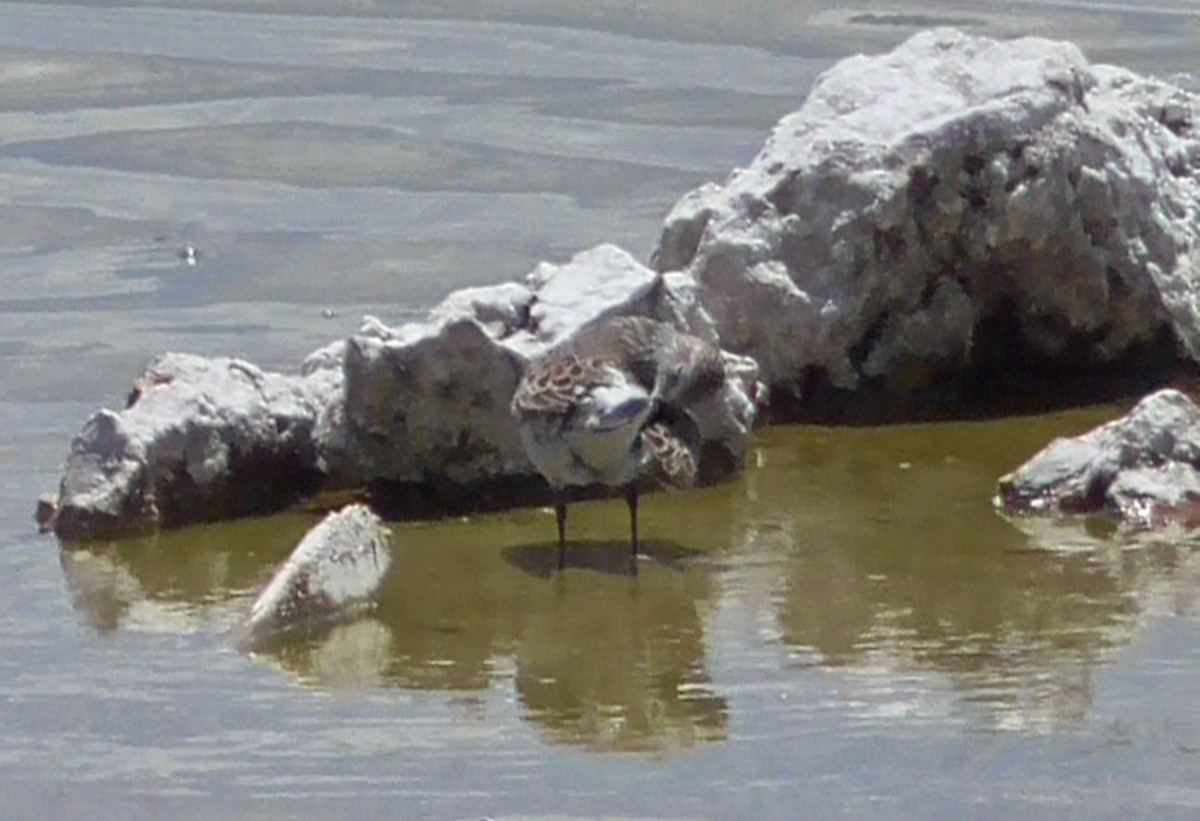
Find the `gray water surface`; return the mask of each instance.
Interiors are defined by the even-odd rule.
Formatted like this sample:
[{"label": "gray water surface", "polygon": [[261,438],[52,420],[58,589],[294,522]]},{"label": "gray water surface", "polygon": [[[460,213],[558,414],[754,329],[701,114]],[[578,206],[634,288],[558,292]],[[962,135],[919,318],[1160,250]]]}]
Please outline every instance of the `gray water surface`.
[{"label": "gray water surface", "polygon": [[71,437],[97,406],[118,406],[149,358],[167,349],[237,356],[292,371],[309,350],[353,331],[368,312],[394,323],[419,316],[452,288],[520,278],[536,264],[608,240],[646,257],[665,212],[684,191],[750,160],[777,118],[798,107],[814,77],[841,55],[886,49],[918,28],[946,22],[994,36],[1030,33],[1076,39],[1089,55],[1191,83],[1200,18],[1191,2],[940,2],[876,4],[643,0],[406,4],[247,0],[43,4],[0,1],[0,572],[11,582],[0,606],[0,818],[642,817],[785,818],[1194,818],[1200,816],[1200,555],[1188,534],[1130,540],[1103,523],[1037,526],[998,518],[989,503],[995,479],[1048,441],[1120,414],[1114,406],[1036,418],[868,429],[778,428],[760,433],[743,479],[689,494],[652,494],[641,505],[648,556],[636,581],[620,572],[626,520],[620,501],[573,506],[569,570],[554,573],[553,517],[543,509],[394,528],[395,569],[368,617],[243,656],[224,637],[314,518],[296,513],[63,552],[30,521],[36,494],[54,488]]}]

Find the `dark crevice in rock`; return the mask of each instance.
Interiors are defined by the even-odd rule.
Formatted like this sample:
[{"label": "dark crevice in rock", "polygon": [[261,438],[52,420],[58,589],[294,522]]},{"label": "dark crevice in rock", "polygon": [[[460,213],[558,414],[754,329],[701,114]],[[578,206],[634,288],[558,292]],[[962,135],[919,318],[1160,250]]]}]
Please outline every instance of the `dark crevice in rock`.
[{"label": "dark crevice in rock", "polygon": [[168,479],[160,478],[156,500],[159,513],[159,526],[170,529],[197,523],[268,514],[281,511],[316,493],[322,486],[325,476],[313,467],[312,461],[290,454],[254,452],[235,459],[228,476],[225,480],[210,486],[198,486],[182,465],[177,466]]},{"label": "dark crevice in rock", "polygon": [[931,378],[904,380],[884,377],[864,380],[854,391],[836,387],[822,368],[806,368],[798,384],[790,383],[771,385],[770,423],[800,422],[845,425],[866,425],[923,421],[999,418],[1007,415],[1037,413],[1128,400],[1167,385],[1200,378],[1200,370],[1179,356],[1173,336],[1164,328],[1156,338],[1132,346],[1126,355],[1113,362],[1102,362],[1095,353],[1093,333],[1072,335],[1062,350],[1051,356],[1028,346],[1015,313],[1010,309],[995,312],[980,323],[968,367],[950,374],[944,361],[912,362],[909,369]]},{"label": "dark crevice in rock", "polygon": [[908,250],[903,228],[897,226],[893,226],[885,230],[875,230],[873,235],[874,249],[874,258],[877,263],[888,264],[903,260]]},{"label": "dark crevice in rock", "polygon": [[1081,514],[1089,514],[1101,512],[1105,507],[1107,491],[1115,476],[1109,473],[1097,472],[1091,476],[1082,494],[1076,497],[1061,499],[1060,508],[1064,513]]},{"label": "dark crevice in rock", "polygon": [[889,314],[885,312],[875,317],[867,329],[860,338],[848,351],[849,359],[856,370],[860,370],[863,364],[879,342],[887,326]]},{"label": "dark crevice in rock", "polygon": [[1191,107],[1185,102],[1169,103],[1160,108],[1156,118],[1159,122],[1176,136],[1183,137],[1191,132],[1193,124]]},{"label": "dark crevice in rock", "polygon": [[[550,506],[554,501],[552,490],[542,477],[534,475],[510,475],[477,482],[459,483],[437,478],[424,481],[402,482],[377,479],[366,486],[366,499],[372,509],[387,519],[395,521],[432,520],[525,507]],[[718,442],[708,440],[701,444],[697,486],[709,486],[728,480],[739,472],[742,466],[738,457]],[[571,501],[620,497],[624,492],[623,488],[593,485],[568,488]],[[642,491],[651,492],[661,488],[653,479],[647,478],[638,483]]]},{"label": "dark crevice in rock", "polygon": [[[531,475],[511,475],[490,480],[470,483],[456,483],[438,479],[421,482],[374,481],[367,486],[366,499],[371,508],[388,521],[425,521],[521,508],[551,506],[554,502],[554,493],[542,477]],[[733,455],[713,442],[706,442],[702,448],[699,486],[708,486],[728,479],[740,468]],[[569,501],[579,501],[623,497],[624,489],[597,485],[568,488]],[[653,479],[638,482],[641,492],[653,492],[661,488]]]},{"label": "dark crevice in rock", "polygon": [[550,504],[552,500],[549,488],[541,477],[529,475],[508,477],[469,483],[459,483],[438,479],[421,482],[402,482],[387,480],[376,480],[367,485],[367,496],[371,507],[389,520],[428,520],[515,508]]},{"label": "dark crevice in rock", "polygon": [[780,216],[785,216],[794,212],[796,206],[797,190],[801,183],[797,172],[792,172],[785,177],[771,190],[766,195],[766,199]]},{"label": "dark crevice in rock", "polygon": [[979,174],[988,164],[987,158],[978,154],[967,154],[963,156],[962,165],[963,170],[969,175],[975,176]]},{"label": "dark crevice in rock", "polygon": [[1167,166],[1170,173],[1177,178],[1191,177],[1192,168],[1186,157],[1181,155],[1176,155],[1167,159]]},{"label": "dark crevice in rock", "polygon": [[1078,191],[1082,178],[1082,169],[1077,165],[1072,164],[1066,171],[1066,179],[1073,190]]},{"label": "dark crevice in rock", "polygon": [[160,527],[152,512],[143,505],[144,496],[141,492],[129,495],[119,513],[111,514],[70,505],[64,506],[55,513],[53,520],[53,530],[65,546],[83,542],[145,536],[153,533]]},{"label": "dark crevice in rock", "polygon": [[908,188],[910,205],[915,208],[928,204],[935,189],[940,182],[939,178],[932,170],[919,166],[911,171]]}]

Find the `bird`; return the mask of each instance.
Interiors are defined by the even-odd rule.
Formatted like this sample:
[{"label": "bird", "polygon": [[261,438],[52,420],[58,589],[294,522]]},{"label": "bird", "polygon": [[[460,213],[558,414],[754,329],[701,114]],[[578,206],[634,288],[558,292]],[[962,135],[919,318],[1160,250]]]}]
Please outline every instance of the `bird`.
[{"label": "bird", "polygon": [[720,351],[715,345],[659,321],[644,317],[620,317],[596,321],[530,363],[518,384],[510,406],[528,457],[553,490],[558,538],[558,568],[565,568],[568,487],[598,485],[623,488],[629,510],[631,539],[630,568],[636,575],[638,554],[638,482],[650,477],[669,487],[684,489],[694,486],[698,472],[700,431],[692,411],[696,405],[721,393],[726,376]]}]

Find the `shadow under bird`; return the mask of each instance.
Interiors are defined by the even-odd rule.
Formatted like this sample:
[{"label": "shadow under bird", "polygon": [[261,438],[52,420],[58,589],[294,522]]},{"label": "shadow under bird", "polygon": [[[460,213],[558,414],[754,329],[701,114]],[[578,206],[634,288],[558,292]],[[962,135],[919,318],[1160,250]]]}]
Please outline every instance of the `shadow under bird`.
[{"label": "shadow under bird", "polygon": [[670,487],[689,488],[696,482],[701,435],[691,409],[723,391],[726,376],[720,352],[714,345],[659,322],[643,317],[623,317],[592,324],[530,364],[514,395],[512,406],[528,456],[554,490],[560,570],[565,563],[568,487],[599,485],[624,488],[631,519],[631,569],[636,574],[638,550],[638,481],[651,477]]}]

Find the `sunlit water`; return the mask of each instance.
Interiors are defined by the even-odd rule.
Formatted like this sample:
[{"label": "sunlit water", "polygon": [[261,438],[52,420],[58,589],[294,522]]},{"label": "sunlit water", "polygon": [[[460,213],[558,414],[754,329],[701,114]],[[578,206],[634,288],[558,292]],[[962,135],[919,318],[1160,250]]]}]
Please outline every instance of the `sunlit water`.
[{"label": "sunlit water", "polygon": [[70,437],[96,406],[118,404],[149,356],[166,348],[228,354],[291,370],[309,349],[353,330],[364,312],[395,322],[417,315],[451,288],[520,277],[537,262],[609,240],[646,255],[665,209],[685,190],[748,160],[776,118],[798,106],[814,76],[840,54],[886,48],[918,26],[945,20],[986,34],[1037,33],[1078,38],[1091,55],[1167,75],[1190,71],[1199,26],[1192,3],[901,3],[880,9],[811,2],[573,2],[445,3],[419,20],[364,3],[354,18],[326,3],[243,1],[128,7],[0,2],[0,563],[8,584],[0,609],[0,817],[477,817],[486,816],[1196,818],[1200,813],[1200,554],[1186,533],[1133,541],[1104,524],[1006,522],[990,507],[995,479],[1056,435],[1077,432],[1120,412],[1116,406],[1043,418],[871,429],[778,428],[760,432],[743,479],[689,494],[652,494],[641,505],[646,558],[636,580],[622,573],[627,523],[620,501],[574,505],[568,570],[556,573],[553,515],[544,510],[394,527],[394,568],[371,614],[245,657],[224,636],[313,519],[297,515],[214,526],[67,553],[32,529],[33,499],[55,485]]}]

